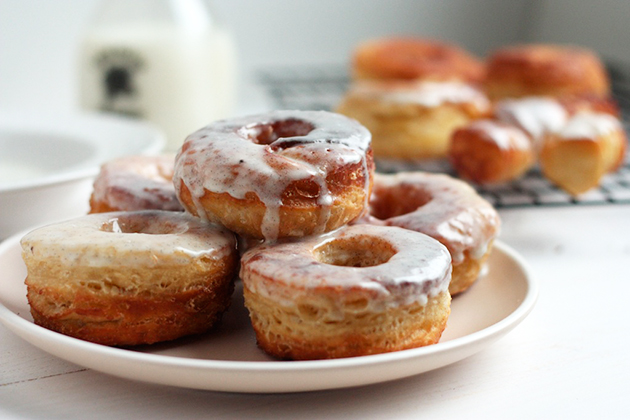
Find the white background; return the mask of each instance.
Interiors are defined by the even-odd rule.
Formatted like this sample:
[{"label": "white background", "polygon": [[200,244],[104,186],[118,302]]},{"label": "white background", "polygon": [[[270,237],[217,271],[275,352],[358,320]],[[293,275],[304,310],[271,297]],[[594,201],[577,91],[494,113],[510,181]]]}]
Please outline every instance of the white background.
[{"label": "white background", "polygon": [[[595,49],[607,60],[630,62],[630,31],[626,30],[630,13],[630,0],[577,1],[571,0],[270,0],[216,0],[211,3],[218,16],[233,32],[239,49],[240,74],[244,82],[248,82],[258,69],[270,67],[303,64],[330,64],[345,65],[354,46],[362,40],[386,35],[411,34],[448,40],[459,44],[480,56],[501,45],[524,41],[576,43]],[[0,109],[71,110],[77,108],[77,50],[83,34],[88,28],[99,0],[0,0]],[[247,91],[241,93],[241,101],[247,101]]]}]

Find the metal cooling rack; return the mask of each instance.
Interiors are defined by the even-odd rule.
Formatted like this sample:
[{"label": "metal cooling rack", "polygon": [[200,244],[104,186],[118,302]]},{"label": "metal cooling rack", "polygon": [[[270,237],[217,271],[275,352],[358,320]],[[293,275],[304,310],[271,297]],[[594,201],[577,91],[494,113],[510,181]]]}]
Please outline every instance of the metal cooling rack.
[{"label": "metal cooling rack", "polygon": [[[623,166],[615,173],[607,175],[598,187],[579,197],[572,197],[546,180],[538,168],[534,168],[518,181],[492,186],[473,185],[480,194],[497,207],[522,207],[588,205],[630,204],[630,153],[628,153]],[[350,84],[346,68],[328,66],[324,67],[285,68],[268,70],[260,73],[259,81],[277,109],[332,110],[338,104]],[[630,133],[630,67],[616,64],[609,66],[613,87],[613,96],[620,106],[626,131]],[[384,172],[407,170],[422,170],[447,173],[456,176],[453,170],[447,162],[434,162],[424,165],[396,163],[377,161],[377,170]]]}]

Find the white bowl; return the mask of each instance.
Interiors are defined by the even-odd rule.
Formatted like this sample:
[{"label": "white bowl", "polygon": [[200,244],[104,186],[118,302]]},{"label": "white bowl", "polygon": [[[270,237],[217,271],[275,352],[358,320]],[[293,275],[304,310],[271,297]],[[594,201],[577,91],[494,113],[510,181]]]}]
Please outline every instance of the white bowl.
[{"label": "white bowl", "polygon": [[161,131],[150,124],[120,117],[90,114],[54,115],[20,114],[2,113],[0,120],[0,240],[26,228],[78,216],[87,213],[93,179],[99,171],[102,163],[121,156],[158,153],[164,148],[165,138]]}]

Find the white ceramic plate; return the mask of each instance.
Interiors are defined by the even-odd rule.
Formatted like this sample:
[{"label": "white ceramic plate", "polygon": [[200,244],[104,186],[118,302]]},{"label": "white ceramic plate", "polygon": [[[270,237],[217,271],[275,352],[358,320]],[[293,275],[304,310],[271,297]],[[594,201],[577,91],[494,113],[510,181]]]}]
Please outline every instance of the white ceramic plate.
[{"label": "white ceramic plate", "polygon": [[463,359],[485,348],[510,331],[529,314],[537,298],[537,289],[520,257],[507,246],[497,243],[489,261],[489,273],[465,293],[453,299],[451,315],[445,332],[440,343],[422,348],[377,355],[333,360],[287,362],[270,359],[257,348],[246,310],[243,305],[239,286],[236,291],[231,309],[225,314],[221,328],[217,331],[203,336],[178,340],[174,342],[130,350],[103,346],[68,337],[42,328],[33,323],[25,296],[26,292],[24,281],[26,270],[20,258],[19,236],[14,236],[0,245],[0,320],[10,329],[30,343],[53,355],[88,368],[125,378],[153,383],[198,389],[240,392],[291,392],[330,389],[372,384],[407,377],[442,367]]},{"label": "white ceramic plate", "polygon": [[0,239],[28,227],[85,213],[92,179],[98,172],[102,163],[124,155],[153,154],[161,151],[165,143],[164,135],[153,126],[146,123],[119,117],[91,114],[36,114],[0,113],[0,215]]}]

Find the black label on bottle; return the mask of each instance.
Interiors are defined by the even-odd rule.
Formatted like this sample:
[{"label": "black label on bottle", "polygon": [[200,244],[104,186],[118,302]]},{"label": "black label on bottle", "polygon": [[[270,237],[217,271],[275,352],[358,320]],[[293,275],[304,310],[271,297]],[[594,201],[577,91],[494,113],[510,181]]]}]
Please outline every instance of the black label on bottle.
[{"label": "black label on bottle", "polygon": [[142,71],[145,65],[143,58],[133,50],[125,48],[111,48],[100,51],[95,57],[95,62],[99,75],[99,81],[102,90],[101,101],[99,109],[103,111],[112,112],[137,117],[143,117],[143,112],[139,105],[139,93],[136,82],[138,73]]}]

